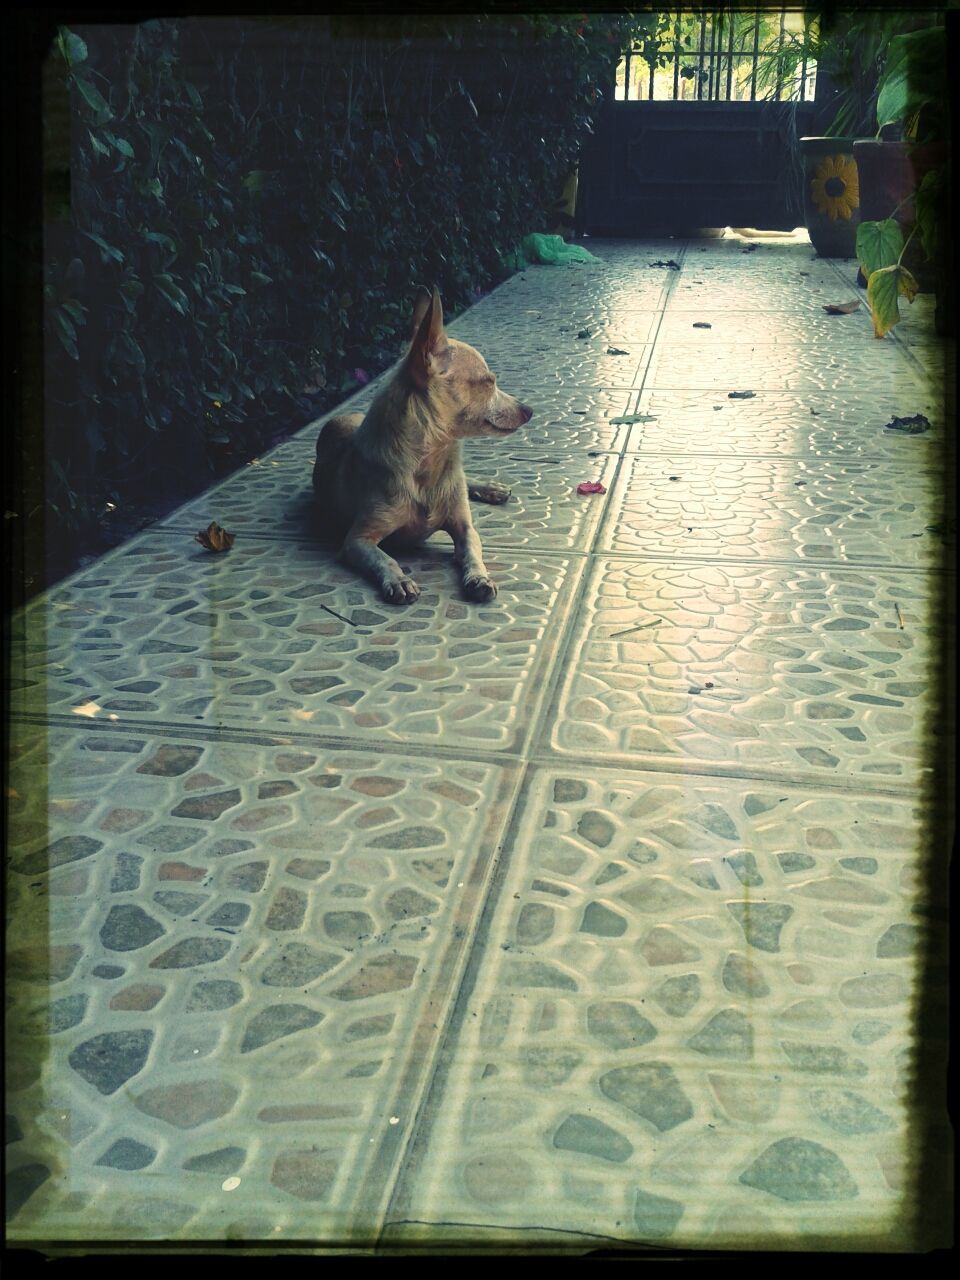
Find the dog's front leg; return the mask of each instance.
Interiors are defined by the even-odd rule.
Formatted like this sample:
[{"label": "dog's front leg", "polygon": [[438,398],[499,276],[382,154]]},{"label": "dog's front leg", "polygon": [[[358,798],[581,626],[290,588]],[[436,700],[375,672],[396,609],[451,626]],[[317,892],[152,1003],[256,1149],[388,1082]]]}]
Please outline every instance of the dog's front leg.
[{"label": "dog's front leg", "polygon": [[443,527],[454,541],[454,558],[461,570],[461,580],[464,593],[469,599],[479,602],[491,601],[497,594],[497,585],[490,577],[482,557],[482,548],[479,537],[473,525],[468,508],[465,513],[450,521]]},{"label": "dog's front leg", "polygon": [[371,533],[366,527],[355,525],[348,534],[341,549],[341,558],[350,566],[377,584],[384,599],[391,604],[406,604],[415,602],[420,594],[420,588],[410,576],[404,573],[400,565],[379,547],[378,542],[385,534]]}]

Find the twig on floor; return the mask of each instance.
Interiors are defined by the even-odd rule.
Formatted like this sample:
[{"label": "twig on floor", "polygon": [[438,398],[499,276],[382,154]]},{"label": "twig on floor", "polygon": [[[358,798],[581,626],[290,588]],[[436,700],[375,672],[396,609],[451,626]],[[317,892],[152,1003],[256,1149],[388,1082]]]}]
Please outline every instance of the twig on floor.
[{"label": "twig on floor", "polygon": [[897,616],[899,624],[900,629],[904,629],[904,623],[902,615],[898,604],[894,601],[894,606]]},{"label": "twig on floor", "polygon": [[656,625],[660,619],[655,619],[653,621],[635,626],[612,634],[609,638],[616,638]]},{"label": "twig on floor", "polygon": [[360,624],[354,622],[350,619],[343,616],[324,604],[320,603],[320,607],[324,610],[340,620],[354,627],[358,626]]}]

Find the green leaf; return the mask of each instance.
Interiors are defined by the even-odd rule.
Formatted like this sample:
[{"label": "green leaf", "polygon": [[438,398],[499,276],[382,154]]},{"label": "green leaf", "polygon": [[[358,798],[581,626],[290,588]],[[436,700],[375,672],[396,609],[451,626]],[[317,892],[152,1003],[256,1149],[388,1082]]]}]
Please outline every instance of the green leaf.
[{"label": "green leaf", "polygon": [[225,283],[223,287],[226,292],[237,295],[245,295],[247,291],[239,286]]},{"label": "green leaf", "polygon": [[171,276],[167,274],[160,274],[153,277],[155,284],[165,298],[181,315],[185,315],[185,305],[188,301],[187,295],[175,284]]},{"label": "green leaf", "polygon": [[129,363],[135,366],[140,373],[144,373],[146,369],[146,360],[142,349],[129,333],[121,332],[118,336],[126,359]]},{"label": "green leaf", "polygon": [[96,114],[96,121],[99,125],[113,118],[113,113],[109,105],[90,80],[75,74],[73,78],[77,88],[87,103]]},{"label": "green leaf", "polygon": [[58,308],[54,313],[54,318],[56,322],[58,335],[67,353],[74,359],[78,359],[78,354],[76,346],[76,330],[71,320]]},{"label": "green leaf", "polygon": [[925,106],[941,102],[946,95],[946,39],[944,26],[930,26],[919,30],[898,35],[890,39],[884,72],[879,84],[877,103],[878,130],[888,124],[905,122],[911,119]]},{"label": "green leaf", "polygon": [[178,252],[178,244],[168,235],[164,233],[149,231],[143,233],[146,240],[163,246],[169,250],[175,257]]},{"label": "green leaf", "polygon": [[123,155],[131,159],[135,158],[135,154],[132,146],[127,140],[118,137],[110,131],[105,129],[103,132],[106,139]]},{"label": "green leaf", "polygon": [[94,135],[92,131],[88,130],[88,132],[92,146],[97,153],[108,157],[110,154],[110,149],[106,146]]},{"label": "green leaf", "polygon": [[120,293],[127,299],[132,302],[144,292],[144,285],[137,277],[132,277],[120,285]]},{"label": "green leaf", "polygon": [[73,300],[68,300],[61,303],[62,307],[72,318],[76,323],[82,326],[86,323],[85,308],[79,303]]},{"label": "green leaf", "polygon": [[336,212],[327,208],[325,211],[330,219],[344,231],[347,230],[346,224],[340,215]]},{"label": "green leaf", "polygon": [[895,264],[899,258],[904,246],[902,231],[898,223],[892,219],[886,219],[882,221],[861,222],[857,230],[856,243],[856,254],[864,274],[869,279],[870,275],[876,271]]},{"label": "green leaf", "polygon": [[76,65],[86,60],[88,56],[87,45],[79,36],[65,28],[61,28],[58,37],[59,46],[63,55],[71,67]]},{"label": "green leaf", "polygon": [[250,275],[253,282],[261,285],[265,285],[273,282],[273,278],[259,271],[252,271]]},{"label": "green leaf", "polygon": [[188,82],[184,82],[184,87],[194,107],[199,111],[203,109],[203,104],[201,96],[195,86]]},{"label": "green leaf", "polygon": [[124,260],[124,255],[120,250],[104,241],[99,235],[91,232],[84,231],[83,234],[92,240],[99,246],[102,251],[103,260],[106,262],[108,257],[122,264]]},{"label": "green leaf", "polygon": [[260,194],[273,176],[270,171],[252,170],[243,177],[242,184],[252,194]]},{"label": "green leaf", "polygon": [[343,210],[347,212],[351,211],[351,206],[342,186],[338,180],[335,178],[329,181],[327,185],[329,190],[334,196]]},{"label": "green leaf", "polygon": [[868,300],[871,307],[875,337],[881,338],[900,321],[898,295],[904,295],[911,303],[917,291],[917,282],[910,272],[904,267],[894,264],[875,271],[869,276],[867,292]]}]

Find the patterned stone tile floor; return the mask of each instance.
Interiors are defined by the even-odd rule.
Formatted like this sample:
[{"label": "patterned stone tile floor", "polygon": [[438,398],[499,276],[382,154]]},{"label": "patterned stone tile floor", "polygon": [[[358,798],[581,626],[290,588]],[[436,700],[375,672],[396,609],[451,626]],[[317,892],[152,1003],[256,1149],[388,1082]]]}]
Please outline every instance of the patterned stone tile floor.
[{"label": "patterned stone tile floor", "polygon": [[[717,1248],[912,1247],[919,1145],[913,1032],[922,958],[932,927],[921,856],[929,819],[934,658],[953,630],[939,587],[954,580],[942,485],[945,417],[929,310],[877,343],[865,312],[827,318],[821,304],[858,295],[848,264],[817,260],[804,236],[749,242],[729,234],[723,241],[594,242],[599,266],[521,272],[453,324],[537,415],[509,447],[470,445],[470,466],[513,487],[509,504],[475,511],[501,595],[481,608],[460,601],[444,536],[408,558],[425,591],[413,608],[392,610],[340,566],[311,523],[311,428],[37,600],[11,627],[8,915],[7,1213],[10,1242],[202,1242],[370,1251],[455,1246]],[[230,554],[212,557],[191,540],[213,518],[238,534]],[[933,425],[921,436],[885,431],[889,419],[924,412]],[[606,496],[577,497],[582,479],[602,479]]]}]

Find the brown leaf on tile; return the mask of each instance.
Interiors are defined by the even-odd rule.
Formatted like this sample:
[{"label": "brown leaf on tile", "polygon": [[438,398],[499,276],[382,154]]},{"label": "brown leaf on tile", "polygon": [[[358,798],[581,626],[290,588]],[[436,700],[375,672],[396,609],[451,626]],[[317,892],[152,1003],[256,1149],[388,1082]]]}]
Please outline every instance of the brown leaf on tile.
[{"label": "brown leaf on tile", "polygon": [[208,550],[214,552],[221,552],[229,550],[234,543],[235,535],[225,531],[217,522],[212,522],[206,529],[199,532],[195,535],[195,540]]},{"label": "brown leaf on tile", "polygon": [[857,310],[861,305],[859,299],[854,299],[845,303],[839,304],[823,304],[823,310],[828,314],[834,315],[849,314]]}]

